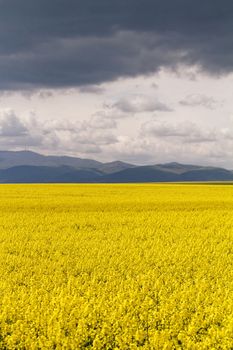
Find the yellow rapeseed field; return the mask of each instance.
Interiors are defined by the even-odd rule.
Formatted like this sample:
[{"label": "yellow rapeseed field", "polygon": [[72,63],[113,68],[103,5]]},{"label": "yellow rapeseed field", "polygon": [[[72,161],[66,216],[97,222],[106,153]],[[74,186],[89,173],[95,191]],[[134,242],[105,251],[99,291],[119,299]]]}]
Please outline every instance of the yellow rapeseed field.
[{"label": "yellow rapeseed field", "polygon": [[153,185],[134,185],[0,185],[0,349],[187,349],[233,349],[233,185]]}]

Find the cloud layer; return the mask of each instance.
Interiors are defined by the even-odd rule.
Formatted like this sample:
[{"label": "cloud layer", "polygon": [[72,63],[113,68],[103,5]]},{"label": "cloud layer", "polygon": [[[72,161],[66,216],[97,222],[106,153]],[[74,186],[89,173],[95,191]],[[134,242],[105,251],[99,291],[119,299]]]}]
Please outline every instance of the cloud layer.
[{"label": "cloud layer", "polygon": [[119,159],[141,163],[161,162],[173,160],[232,165],[233,127],[231,119],[233,107],[231,90],[233,67],[233,2],[229,0],[101,0],[97,1],[89,0],[0,0],[0,96],[1,100],[0,121],[0,149],[18,149],[29,147],[40,152],[68,154],[105,160]]},{"label": "cloud layer", "polygon": [[181,64],[186,65],[194,65],[212,74],[219,74],[232,72],[233,68],[233,2],[229,0],[194,0],[103,0],[99,1],[85,0],[57,0],[53,1],[41,0],[36,1],[26,0],[0,0],[0,90],[13,90],[43,88],[58,88],[90,85],[114,80],[120,77],[136,76],[142,74],[149,74],[157,71],[164,67],[175,69]]},{"label": "cloud layer", "polygon": [[162,120],[156,120],[152,119],[146,122],[141,121],[141,126],[135,136],[131,135],[121,134],[117,129],[117,124],[116,120],[110,120],[101,115],[94,115],[88,120],[82,122],[50,120],[41,122],[36,115],[31,114],[27,118],[17,115],[13,110],[2,110],[0,113],[0,148],[4,149],[21,149],[25,147],[36,150],[39,150],[44,153],[53,154],[55,149],[57,154],[68,154],[82,157],[95,158],[106,161],[110,161],[114,159],[119,159],[143,164],[147,163],[171,161],[177,160],[185,162],[190,162],[190,157],[194,163],[209,164],[224,166],[231,163],[233,142],[233,124],[227,128],[222,129],[210,128],[206,129],[202,126],[193,122],[166,122]]}]

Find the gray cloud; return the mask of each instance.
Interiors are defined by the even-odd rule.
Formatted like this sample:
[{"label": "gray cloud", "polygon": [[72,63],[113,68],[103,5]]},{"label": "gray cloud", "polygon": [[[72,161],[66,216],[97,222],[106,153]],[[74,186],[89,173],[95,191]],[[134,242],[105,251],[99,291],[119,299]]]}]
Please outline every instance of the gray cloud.
[{"label": "gray cloud", "polygon": [[171,112],[172,110],[170,107],[156,99],[155,97],[151,97],[140,95],[135,95],[128,98],[123,98],[116,102],[113,106],[124,113],[130,113],[151,112],[160,111],[165,112]]},{"label": "gray cloud", "polygon": [[194,0],[102,0],[98,1],[88,0],[56,0],[52,1],[42,0],[35,1],[27,0],[0,0],[0,90],[9,90],[74,87],[95,84],[116,79],[120,77],[135,76],[141,74],[148,74],[158,71],[162,67],[168,67],[174,69],[180,64],[195,65],[212,74],[219,74],[232,72],[233,68],[233,2],[229,0]]},{"label": "gray cloud", "polygon": [[174,123],[176,124],[161,122],[154,121],[150,122],[147,122],[142,125],[141,130],[141,136],[148,136],[160,138],[176,138],[181,139],[183,143],[198,143],[215,142],[218,140],[218,136],[215,130],[206,131],[202,129],[194,123],[188,121],[180,123]]},{"label": "gray cloud", "polygon": [[50,98],[54,96],[54,92],[50,90],[40,90],[42,91],[38,91],[38,97],[42,99],[46,99]]},{"label": "gray cloud", "polygon": [[79,91],[82,93],[97,94],[102,94],[106,91],[105,90],[103,87],[96,85],[91,85],[89,86],[83,86],[79,87]]},{"label": "gray cloud", "polygon": [[210,109],[215,109],[221,104],[212,97],[200,94],[190,94],[192,95],[187,95],[184,99],[180,101],[180,104],[184,106],[191,106],[189,107],[201,106]]},{"label": "gray cloud", "polygon": [[15,137],[20,137],[28,135],[29,132],[27,128],[24,124],[17,116],[12,110],[4,110],[0,112],[0,137],[8,138]]},{"label": "gray cloud", "polygon": [[127,97],[118,99],[117,101],[110,104],[104,103],[101,110],[97,111],[93,116],[91,121],[91,125],[98,128],[106,129],[104,128],[112,129],[117,127],[117,121],[126,119],[134,116],[135,114],[146,113],[150,112],[150,113],[158,111],[161,112],[169,112],[173,111],[169,106],[164,103],[160,101],[154,96],[148,96],[135,94]]}]

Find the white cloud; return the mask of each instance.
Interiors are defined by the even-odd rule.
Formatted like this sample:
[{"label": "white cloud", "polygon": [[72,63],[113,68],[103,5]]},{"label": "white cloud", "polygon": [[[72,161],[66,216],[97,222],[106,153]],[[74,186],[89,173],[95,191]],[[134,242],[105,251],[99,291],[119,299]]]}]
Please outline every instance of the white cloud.
[{"label": "white cloud", "polygon": [[89,120],[81,122],[77,122],[66,120],[46,120],[42,122],[33,112],[24,117],[16,115],[14,111],[10,110],[0,112],[0,146],[4,145],[4,149],[10,148],[15,149],[27,147],[34,147],[53,152],[55,149],[62,153],[70,152],[72,151],[80,154],[101,153],[101,146],[107,146],[118,142],[117,136],[109,130],[116,128],[116,122],[110,119],[102,118],[98,115],[92,116]]},{"label": "white cloud", "polygon": [[106,115],[103,111],[99,111],[94,114],[93,115],[88,121],[83,123],[86,128],[99,129],[114,129],[117,127],[117,123],[115,119],[111,118],[111,116]]},{"label": "white cloud", "polygon": [[180,123],[163,122],[154,120],[142,123],[141,127],[134,136],[128,135],[127,130],[119,132],[116,128],[115,121],[98,114],[83,122],[77,122],[66,120],[49,120],[41,122],[39,118],[34,114],[26,116],[17,116],[14,111],[4,111],[0,116],[0,129],[2,134],[0,138],[0,147],[6,149],[21,149],[26,146],[34,150],[46,153],[68,154],[82,157],[86,157],[109,161],[116,159],[123,160],[138,164],[153,164],[169,161],[189,162],[199,164],[208,164],[226,166],[226,162],[230,162],[232,157],[233,137],[233,127],[219,129],[211,128],[207,129],[202,125],[188,121]]},{"label": "white cloud", "polygon": [[[92,93],[75,89],[65,90],[53,90],[53,96],[45,92],[43,96],[37,92],[28,99],[19,94],[1,94],[1,108],[12,107],[11,112],[16,119],[5,117],[7,109],[2,110],[0,120],[0,149],[23,149],[26,145],[29,149],[48,154],[66,154],[106,161],[118,159],[141,164],[160,163],[171,161],[218,165],[233,168],[232,152],[233,146],[233,122],[232,115],[233,107],[231,87],[233,77],[215,79],[204,76],[198,73],[195,80],[186,77],[163,71],[156,75],[122,80],[103,84],[104,94]],[[180,103],[186,96],[196,96],[196,90],[200,96],[205,96],[211,98],[204,100],[196,97],[190,100],[197,105],[187,107]],[[164,113],[158,101],[174,111]],[[29,111],[34,109],[35,113],[30,115]],[[206,103],[205,107],[197,103]],[[156,82],[156,87],[151,86]],[[220,105],[223,100],[225,105]]]}]

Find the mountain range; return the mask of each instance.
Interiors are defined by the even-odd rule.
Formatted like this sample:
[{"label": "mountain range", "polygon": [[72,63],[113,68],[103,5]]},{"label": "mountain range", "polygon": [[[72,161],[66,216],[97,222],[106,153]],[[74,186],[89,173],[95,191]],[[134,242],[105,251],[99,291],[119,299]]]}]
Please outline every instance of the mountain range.
[{"label": "mountain range", "polygon": [[222,168],[186,164],[182,164],[175,162],[163,164],[140,166],[119,161],[104,163],[89,159],[84,159],[66,156],[47,156],[30,151],[0,151],[0,183],[124,183],[147,182],[194,182],[217,181],[233,181],[233,171]]}]

